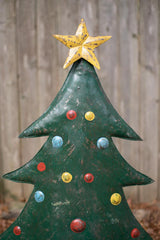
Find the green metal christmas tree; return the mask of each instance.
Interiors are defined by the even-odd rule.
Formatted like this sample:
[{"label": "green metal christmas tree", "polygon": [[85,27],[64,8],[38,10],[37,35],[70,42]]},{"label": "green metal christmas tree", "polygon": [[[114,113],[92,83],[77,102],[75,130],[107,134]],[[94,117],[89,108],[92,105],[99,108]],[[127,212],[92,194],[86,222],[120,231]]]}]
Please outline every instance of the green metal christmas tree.
[{"label": "green metal christmas tree", "polygon": [[104,240],[129,240],[133,239],[142,240],[151,240],[151,238],[144,230],[134,217],[127,204],[122,188],[126,186],[133,185],[150,184],[152,180],[134,169],[123,159],[113,142],[111,137],[116,137],[134,140],[141,140],[139,136],[135,133],[119,115],[113,107],[104,92],[98,78],[93,65],[99,68],[98,62],[94,54],[94,48],[109,39],[111,37],[90,37],[85,24],[82,19],[75,36],[54,35],[54,36],[70,48],[70,52],[64,67],[74,63],[63,86],[54,100],[46,112],[20,135],[21,138],[32,137],[49,136],[46,142],[32,160],[17,170],[3,176],[11,180],[19,182],[29,183],[34,185],[34,189],[25,207],[20,215],[17,219],[0,237],[1,240]]}]

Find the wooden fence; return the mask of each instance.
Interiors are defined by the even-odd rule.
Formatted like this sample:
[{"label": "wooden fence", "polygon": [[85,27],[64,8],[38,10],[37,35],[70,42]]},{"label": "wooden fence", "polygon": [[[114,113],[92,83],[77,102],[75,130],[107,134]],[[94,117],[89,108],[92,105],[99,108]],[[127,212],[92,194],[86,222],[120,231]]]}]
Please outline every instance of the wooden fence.
[{"label": "wooden fence", "polygon": [[[51,36],[54,34],[74,34],[81,19],[84,18],[91,36],[102,35],[112,35],[112,39],[98,48],[96,53],[102,69],[97,73],[106,92],[112,103],[120,114],[139,135],[143,138],[144,142],[136,142],[114,139],[120,152],[128,162],[138,170],[146,174],[155,180],[153,184],[139,187],[135,186],[127,188],[127,195],[139,201],[150,201],[160,198],[160,87],[159,72],[160,60],[159,54],[160,46],[160,0],[0,0],[0,169],[3,174],[16,169],[28,161],[35,155],[46,138],[18,139],[18,135],[44,112],[56,95],[67,75],[68,71],[62,68],[68,53],[68,49]],[[22,184],[4,180],[0,186],[0,194],[4,199],[8,196],[19,199],[28,197],[32,189],[31,185]]]}]

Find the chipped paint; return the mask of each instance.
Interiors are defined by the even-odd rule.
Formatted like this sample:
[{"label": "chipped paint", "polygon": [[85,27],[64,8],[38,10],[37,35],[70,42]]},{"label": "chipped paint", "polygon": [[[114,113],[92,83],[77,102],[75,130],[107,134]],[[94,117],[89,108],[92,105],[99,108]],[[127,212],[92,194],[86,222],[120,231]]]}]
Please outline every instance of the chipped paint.
[{"label": "chipped paint", "polygon": [[120,222],[118,218],[111,218],[111,223],[114,224],[118,224]]},{"label": "chipped paint", "polygon": [[65,202],[61,202],[61,201],[55,203],[51,203],[51,205],[55,207],[65,205],[69,205],[70,203],[67,199]]}]

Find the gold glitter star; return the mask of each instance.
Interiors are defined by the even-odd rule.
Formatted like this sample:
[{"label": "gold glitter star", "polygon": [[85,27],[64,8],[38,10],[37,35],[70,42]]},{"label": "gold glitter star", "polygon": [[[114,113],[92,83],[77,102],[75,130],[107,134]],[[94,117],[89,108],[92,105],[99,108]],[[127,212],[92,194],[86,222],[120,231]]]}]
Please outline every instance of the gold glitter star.
[{"label": "gold glitter star", "polygon": [[81,58],[83,58],[93,65],[99,69],[100,69],[100,66],[98,61],[94,53],[94,49],[103,43],[111,38],[111,36],[101,36],[93,37],[89,36],[84,20],[82,19],[80,24],[79,25],[75,35],[53,35],[53,36],[69,48],[70,48],[69,52],[69,56],[67,58],[63,67],[63,68],[67,68],[69,66],[73,63]]}]

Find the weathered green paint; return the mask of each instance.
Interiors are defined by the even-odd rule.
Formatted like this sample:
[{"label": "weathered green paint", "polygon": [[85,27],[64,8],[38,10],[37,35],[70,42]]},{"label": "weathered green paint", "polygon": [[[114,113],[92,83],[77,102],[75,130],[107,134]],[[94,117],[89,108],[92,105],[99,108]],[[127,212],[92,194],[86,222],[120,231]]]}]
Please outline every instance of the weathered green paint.
[{"label": "weathered green paint", "polygon": [[[19,137],[37,137],[50,135],[46,142],[32,160],[17,170],[7,174],[4,177],[14,181],[34,184],[34,189],[29,200],[24,209],[18,218],[0,238],[2,240],[36,240],[64,240],[130,240],[132,239],[130,234],[133,228],[138,228],[142,234],[136,239],[151,240],[151,238],[144,230],[136,220],[132,214],[128,206],[123,192],[122,187],[131,185],[152,183],[151,179],[137,171],[133,168],[125,161],[116,148],[111,137],[117,137],[135,140],[141,140],[139,136],[135,133],[119,115],[113,107],[103,91],[93,66],[83,59],[81,59],[74,63],[66,80],[62,88],[53,102],[45,113],[22,133]],[[79,218],[86,222],[86,229],[80,233],[75,233],[71,231],[70,224],[75,218]],[[104,150],[98,149],[96,144],[99,137],[106,137],[109,141],[109,147]],[[52,147],[52,138],[57,135],[61,136],[64,142],[63,146],[57,150]],[[111,205],[110,198],[113,193],[119,193],[122,198],[122,202],[117,206]],[[41,203],[37,203],[34,198],[34,193],[38,190],[42,191],[45,195],[45,200]],[[61,178],[63,172],[69,172],[73,178],[70,183],[64,183]],[[71,109],[77,111],[77,118],[73,120],[67,120],[66,113]],[[86,183],[83,178],[86,173],[92,173],[95,180],[91,183]],[[87,121],[84,116],[87,111],[92,111],[95,115],[94,121]],[[37,169],[38,162],[45,162],[46,166],[46,171],[40,173]],[[13,228],[17,225],[21,227],[22,232],[20,236],[13,235]]]}]

